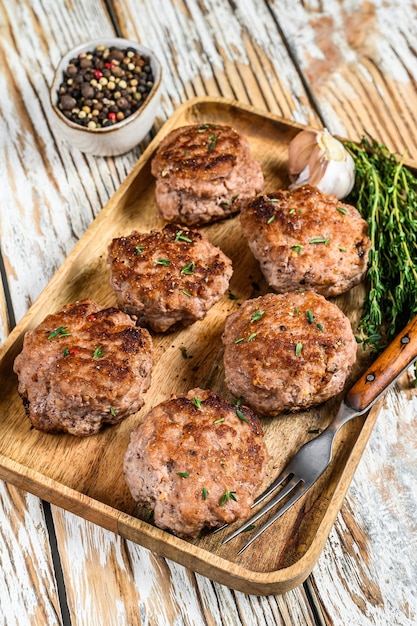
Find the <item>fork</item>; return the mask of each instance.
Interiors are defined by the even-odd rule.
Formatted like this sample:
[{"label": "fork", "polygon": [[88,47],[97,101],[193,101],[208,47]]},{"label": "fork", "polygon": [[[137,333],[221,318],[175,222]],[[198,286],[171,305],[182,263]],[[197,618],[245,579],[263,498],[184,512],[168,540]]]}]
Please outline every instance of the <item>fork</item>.
[{"label": "fork", "polygon": [[265,491],[254,500],[253,507],[261,503],[288,480],[284,487],[256,513],[241,526],[225,538],[222,543],[226,543],[245,531],[252,530],[254,524],[274,507],[288,496],[289,498],[274,514],[243,546],[238,553],[239,555],[305,494],[328,467],[332,459],[333,442],[340,428],[350,420],[369,411],[372,406],[417,358],[417,315],[407,325],[357,381],[344,398],[334,419],[320,435],[303,445],[281,473]]}]

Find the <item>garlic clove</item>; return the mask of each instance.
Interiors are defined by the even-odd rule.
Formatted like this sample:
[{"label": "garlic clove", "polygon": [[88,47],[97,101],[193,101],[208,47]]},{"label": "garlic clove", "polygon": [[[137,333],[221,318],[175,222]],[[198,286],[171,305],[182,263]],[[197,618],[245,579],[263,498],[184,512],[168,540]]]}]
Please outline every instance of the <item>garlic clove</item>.
[{"label": "garlic clove", "polygon": [[314,148],[317,144],[317,131],[304,130],[297,134],[292,140],[290,144],[289,157],[289,174],[292,181],[295,181],[299,175],[307,166],[309,162],[311,153]]},{"label": "garlic clove", "polygon": [[340,141],[335,138],[326,129],[323,131],[307,130],[301,131],[289,144],[289,174],[292,182],[290,189],[306,184],[318,187],[322,192],[336,195],[340,199],[346,197],[353,188],[355,180],[355,167],[353,159]]}]

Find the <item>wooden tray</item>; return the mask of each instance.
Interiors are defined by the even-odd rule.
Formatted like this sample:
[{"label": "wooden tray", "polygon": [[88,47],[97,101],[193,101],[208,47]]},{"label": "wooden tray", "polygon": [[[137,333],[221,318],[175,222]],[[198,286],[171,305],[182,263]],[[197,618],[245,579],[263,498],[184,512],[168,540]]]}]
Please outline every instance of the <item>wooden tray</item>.
[{"label": "wooden tray", "polygon": [[[155,334],[156,364],[144,408],[121,423],[89,438],[81,439],[65,435],[44,434],[31,428],[17,392],[17,380],[12,369],[14,359],[21,349],[24,333],[39,324],[46,315],[77,299],[90,297],[105,306],[116,304],[108,282],[107,247],[113,237],[128,234],[135,228],[144,231],[164,226],[157,215],[154,199],[154,181],[150,171],[150,162],[162,137],[175,127],[198,122],[229,123],[248,137],[253,156],[262,163],[268,192],[287,186],[287,146],[302,126],[224,99],[198,98],[180,107],[152,142],[130,174],[102,211],[0,350],[0,478],[83,517],[225,585],[250,594],[277,594],[297,586],[308,576],[324,545],[376,419],[377,408],[366,417],[357,418],[343,428],[335,444],[333,463],[309,493],[238,558],[236,552],[249,535],[244,535],[223,546],[223,534],[207,534],[194,542],[182,540],[136,517],[134,503],[123,480],[122,462],[132,427],[151,407],[175,393],[185,392],[194,387],[210,388],[232,401],[224,383],[221,338],[225,317],[243,301],[268,291],[258,266],[242,237],[238,217],[202,228],[208,238],[232,259],[235,268],[229,289],[238,299],[234,300],[225,295],[203,320],[182,331],[164,336]],[[267,443],[273,459],[266,483],[270,482],[300,445],[327,425],[337,408],[339,397],[310,412],[262,420]],[[356,326],[363,294],[363,287],[358,287],[335,300]],[[363,350],[359,347],[357,363],[348,386],[363,369]],[[186,347],[189,359],[184,358],[181,347]]]}]

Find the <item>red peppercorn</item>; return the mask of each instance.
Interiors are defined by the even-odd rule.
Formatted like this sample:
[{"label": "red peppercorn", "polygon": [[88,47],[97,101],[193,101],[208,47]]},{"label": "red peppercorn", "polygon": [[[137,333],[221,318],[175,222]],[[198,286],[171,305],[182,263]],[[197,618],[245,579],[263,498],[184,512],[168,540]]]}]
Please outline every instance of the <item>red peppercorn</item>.
[{"label": "red peppercorn", "polygon": [[70,349],[69,352],[70,354],[74,354],[75,355],[79,353],[79,350],[77,349]]},{"label": "red peppercorn", "polygon": [[106,62],[105,65],[106,68],[110,69],[114,67],[113,63],[109,62]]},{"label": "red peppercorn", "polygon": [[96,316],[93,314],[92,313],[89,317],[90,322],[91,321],[95,321],[96,320]]},{"label": "red peppercorn", "polygon": [[94,77],[97,79],[101,78],[103,75],[103,73],[99,70],[95,70],[94,73]]},{"label": "red peppercorn", "polygon": [[116,113],[112,112],[109,112],[107,117],[108,117],[109,120],[114,121],[116,120]]}]

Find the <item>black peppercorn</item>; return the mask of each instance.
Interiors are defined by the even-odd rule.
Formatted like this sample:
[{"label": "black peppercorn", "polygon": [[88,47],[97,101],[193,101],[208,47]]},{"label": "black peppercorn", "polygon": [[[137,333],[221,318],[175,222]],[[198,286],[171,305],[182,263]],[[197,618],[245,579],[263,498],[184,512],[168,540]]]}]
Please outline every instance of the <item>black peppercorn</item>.
[{"label": "black peppercorn", "polygon": [[94,50],[82,53],[76,58],[71,59],[63,74],[63,80],[57,91],[57,106],[66,117],[77,124],[91,128],[107,127],[122,121],[140,108],[153,87],[153,77],[148,58],[139,54],[132,48],[121,49],[99,45]]}]

